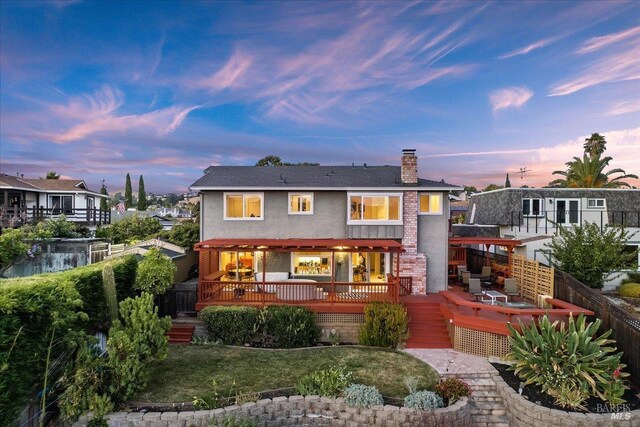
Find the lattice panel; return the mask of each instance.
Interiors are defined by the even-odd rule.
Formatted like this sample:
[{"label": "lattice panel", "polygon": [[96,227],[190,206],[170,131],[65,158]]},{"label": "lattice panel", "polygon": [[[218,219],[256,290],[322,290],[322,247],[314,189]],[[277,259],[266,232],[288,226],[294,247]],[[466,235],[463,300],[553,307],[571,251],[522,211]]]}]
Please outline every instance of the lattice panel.
[{"label": "lattice panel", "polygon": [[484,357],[503,357],[509,352],[510,348],[507,336],[455,326],[454,349],[466,353]]},{"label": "lattice panel", "polygon": [[347,323],[351,323],[358,324],[364,323],[364,313],[316,313],[316,317],[317,323],[322,324]]},{"label": "lattice panel", "polygon": [[511,275],[518,283],[521,297],[531,301],[537,301],[539,295],[553,295],[554,279],[554,269],[545,266],[536,261],[528,260],[521,256],[513,254],[511,268]]}]

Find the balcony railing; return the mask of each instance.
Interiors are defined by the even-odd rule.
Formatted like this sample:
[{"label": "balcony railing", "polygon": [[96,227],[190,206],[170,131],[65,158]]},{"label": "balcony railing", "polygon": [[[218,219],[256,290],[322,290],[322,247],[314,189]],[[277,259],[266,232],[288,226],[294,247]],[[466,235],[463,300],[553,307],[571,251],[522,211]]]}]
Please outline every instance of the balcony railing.
[{"label": "balcony railing", "polygon": [[510,227],[519,231],[524,231],[528,233],[545,234],[556,233],[559,227],[565,227],[585,223],[583,222],[596,223],[602,231],[606,226],[611,225],[635,228],[640,228],[640,211],[611,211],[603,210],[590,209],[586,210],[564,210],[531,212],[525,213],[521,211],[512,211],[510,217]]},{"label": "balcony railing", "polygon": [[111,223],[111,214],[110,210],[103,210],[96,208],[91,209],[83,208],[68,209],[35,207],[9,208],[0,207],[0,226],[5,227],[17,227],[29,223],[33,223],[50,218],[55,218],[64,215],[69,221],[88,224],[90,225],[107,224]]},{"label": "balcony railing", "polygon": [[268,282],[252,281],[200,281],[198,295],[198,303],[205,305],[264,305],[269,304],[312,305],[352,304],[361,304],[376,301],[398,301],[400,294],[399,281],[395,279],[387,283],[321,282],[297,281],[293,279],[287,281]]}]

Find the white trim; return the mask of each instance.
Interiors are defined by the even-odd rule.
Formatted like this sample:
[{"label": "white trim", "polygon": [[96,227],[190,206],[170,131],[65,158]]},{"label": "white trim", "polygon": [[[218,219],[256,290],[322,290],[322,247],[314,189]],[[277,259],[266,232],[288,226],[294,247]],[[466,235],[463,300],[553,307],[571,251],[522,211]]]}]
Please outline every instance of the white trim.
[{"label": "white trim", "polygon": [[[424,215],[428,216],[443,215],[444,203],[444,198],[442,193],[428,193],[424,192],[422,193],[418,193],[418,215]],[[431,211],[425,212],[421,211],[421,196],[427,196],[430,198],[434,196],[439,197],[440,201],[439,202],[440,210],[437,212],[429,212]]]},{"label": "white trim", "polygon": [[[546,199],[538,197],[523,197],[521,200],[521,209],[523,218],[540,218],[546,216],[545,203]],[[528,200],[530,204],[529,209],[529,213],[525,214],[524,209],[524,200]],[[533,208],[533,203],[534,199],[539,201],[539,206],[536,214],[534,213],[535,211]]]},{"label": "white trim", "polygon": [[[366,192],[347,192],[347,225],[403,225],[403,192],[389,193]],[[399,219],[397,220],[381,220],[351,219],[351,197],[399,197],[398,211]],[[388,215],[388,202],[387,204],[387,217]]]},{"label": "white trim", "polygon": [[[314,206],[315,202],[314,197],[314,192],[289,192],[287,197],[288,211],[288,215],[314,215]],[[291,211],[291,197],[295,195],[300,196],[311,196],[311,211]]]},{"label": "white trim", "polygon": [[[260,192],[223,192],[223,221],[259,221],[264,220],[264,193]],[[227,196],[242,196],[242,201],[243,217],[238,218],[234,217],[227,217]],[[261,202],[260,207],[260,217],[245,217],[245,196],[255,196],[255,195],[259,196]]]},{"label": "white trim", "polygon": [[293,191],[354,191],[378,191],[387,192],[410,191],[429,191],[440,192],[461,191],[464,187],[428,187],[408,186],[386,187],[257,187],[250,187],[208,186],[191,186],[189,190],[196,191]]},{"label": "white trim", "polygon": [[[580,225],[582,221],[582,211],[581,207],[582,203],[582,198],[555,198],[554,201],[554,216],[553,220],[558,224],[563,226],[567,226]],[[562,201],[566,202],[566,206],[564,211],[565,217],[565,222],[561,223],[557,221],[559,212],[558,207],[558,201]],[[571,222],[571,213],[575,211],[570,209],[570,202],[577,202],[577,210],[574,212],[577,212],[578,218],[577,222]]]}]

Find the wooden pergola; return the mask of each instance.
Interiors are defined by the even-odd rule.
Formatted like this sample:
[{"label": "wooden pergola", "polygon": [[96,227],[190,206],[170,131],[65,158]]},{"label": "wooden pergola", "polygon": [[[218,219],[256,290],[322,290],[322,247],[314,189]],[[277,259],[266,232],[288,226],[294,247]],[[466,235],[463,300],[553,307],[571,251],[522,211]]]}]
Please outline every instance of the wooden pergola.
[{"label": "wooden pergola", "polygon": [[523,244],[521,240],[493,237],[449,237],[449,245],[484,245],[485,259],[485,265],[490,265],[489,250],[490,246],[503,246],[507,248],[508,264],[507,274],[506,277],[510,277],[510,267],[514,248]]}]

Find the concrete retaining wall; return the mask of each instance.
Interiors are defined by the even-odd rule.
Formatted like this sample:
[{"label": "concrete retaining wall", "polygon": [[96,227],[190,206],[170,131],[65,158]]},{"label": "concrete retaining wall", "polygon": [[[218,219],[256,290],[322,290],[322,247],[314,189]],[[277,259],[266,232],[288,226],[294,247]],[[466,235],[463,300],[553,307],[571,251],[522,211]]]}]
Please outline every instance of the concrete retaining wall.
[{"label": "concrete retaining wall", "polygon": [[640,426],[640,410],[626,411],[624,406],[620,406],[620,411],[616,413],[591,413],[587,414],[557,410],[534,404],[517,393],[497,374],[493,378],[507,410],[506,414],[509,419],[511,426],[520,427],[558,426],[567,427],[595,426],[602,427],[632,427]]},{"label": "concrete retaining wall", "polygon": [[[113,427],[180,427],[221,425],[224,418],[233,417],[240,419],[249,418],[257,421],[259,426],[308,425],[361,427],[370,426],[393,426],[404,427],[424,425],[453,426],[471,426],[471,408],[468,400],[465,396],[453,405],[433,411],[419,411],[390,405],[376,406],[369,409],[363,409],[346,407],[342,398],[335,399],[316,396],[292,396],[268,399],[207,411],[127,413],[123,412],[113,413],[108,416],[108,426]],[[83,416],[73,426],[85,426],[90,418]]]}]

